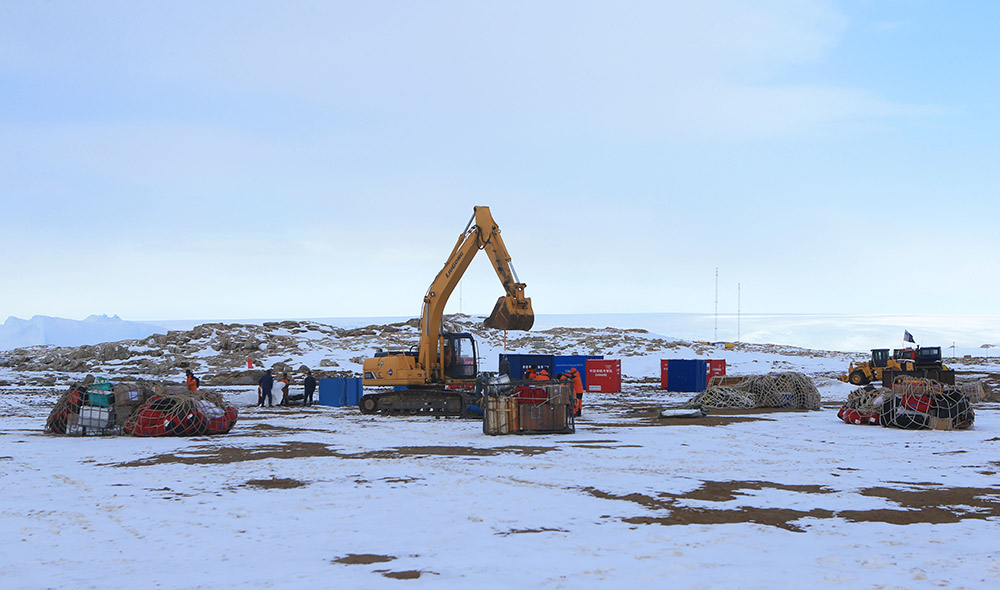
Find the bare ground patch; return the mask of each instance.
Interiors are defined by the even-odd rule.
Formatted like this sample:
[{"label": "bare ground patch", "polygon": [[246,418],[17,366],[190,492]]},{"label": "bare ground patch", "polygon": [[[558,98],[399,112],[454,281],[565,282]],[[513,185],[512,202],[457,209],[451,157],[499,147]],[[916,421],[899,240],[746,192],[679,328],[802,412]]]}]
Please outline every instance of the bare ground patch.
[{"label": "bare ground patch", "polygon": [[225,464],[268,459],[289,459],[315,457],[330,457],[342,459],[395,459],[422,456],[484,457],[506,454],[532,456],[552,451],[555,447],[525,446],[511,446],[488,448],[477,448],[450,446],[423,446],[401,447],[357,453],[344,453],[331,448],[321,443],[294,441],[287,441],[277,444],[266,444],[253,447],[205,447],[195,448],[180,454],[170,453],[110,465],[116,467],[137,467],[176,463],[190,465]]},{"label": "bare ground patch", "polygon": [[433,572],[418,570],[395,571],[375,570],[377,574],[380,573],[385,577],[393,579],[407,580],[412,579],[418,579],[424,574],[439,575]]},{"label": "bare ground patch", "polygon": [[246,486],[267,489],[292,489],[306,486],[307,483],[297,480],[289,478],[272,478],[270,479],[262,479],[248,480],[245,484]]},{"label": "bare ground patch", "polygon": [[839,518],[852,522],[878,522],[901,525],[918,523],[937,524],[958,522],[967,519],[983,519],[1000,517],[1000,488],[941,488],[905,490],[881,487],[863,489],[859,493],[865,496],[883,498],[901,507],[869,510],[840,510],[814,509],[809,511],[781,508],[761,508],[753,507],[719,508],[684,506],[681,501],[724,502],[736,499],[742,490],[776,489],[811,494],[835,493],[831,488],[812,485],[791,485],[757,481],[725,481],[721,482],[705,482],[699,488],[683,494],[661,493],[656,496],[635,493],[616,496],[593,488],[582,488],[586,492],[599,498],[631,502],[655,511],[669,511],[666,515],[623,517],[622,521],[631,524],[654,524],[667,525],[753,523],[771,526],[797,532],[805,530],[794,522],[804,518],[828,519]]},{"label": "bare ground patch", "polygon": [[369,565],[377,563],[386,563],[398,559],[394,556],[371,554],[349,554],[335,559],[331,562],[336,563],[352,565]]},{"label": "bare ground patch", "polygon": [[696,425],[701,426],[725,426],[731,424],[764,420],[772,421],[776,419],[772,414],[793,413],[806,413],[810,410],[791,408],[729,408],[707,409],[707,415],[702,417],[688,418],[673,417],[667,418],[660,417],[660,412],[665,407],[661,404],[651,406],[649,400],[617,400],[615,416],[583,421],[590,426],[605,428]]},{"label": "bare ground patch", "polygon": [[[371,565],[381,563],[388,563],[398,558],[394,556],[373,554],[348,554],[330,561],[333,563],[351,565]],[[374,569],[372,573],[378,573],[385,577],[393,579],[406,580],[419,579],[423,574],[439,575],[435,572],[420,570],[409,570],[395,571],[383,569]]]}]

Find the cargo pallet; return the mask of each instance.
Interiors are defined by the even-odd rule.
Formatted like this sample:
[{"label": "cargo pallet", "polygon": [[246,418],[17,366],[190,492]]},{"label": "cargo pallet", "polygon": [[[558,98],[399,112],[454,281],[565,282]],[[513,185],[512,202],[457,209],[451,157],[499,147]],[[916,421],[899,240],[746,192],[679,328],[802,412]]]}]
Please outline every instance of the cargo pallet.
[{"label": "cargo pallet", "polygon": [[483,432],[488,435],[519,434],[575,434],[575,419],[573,411],[574,396],[572,390],[572,386],[564,382],[550,381],[519,381],[487,386],[484,405]]}]

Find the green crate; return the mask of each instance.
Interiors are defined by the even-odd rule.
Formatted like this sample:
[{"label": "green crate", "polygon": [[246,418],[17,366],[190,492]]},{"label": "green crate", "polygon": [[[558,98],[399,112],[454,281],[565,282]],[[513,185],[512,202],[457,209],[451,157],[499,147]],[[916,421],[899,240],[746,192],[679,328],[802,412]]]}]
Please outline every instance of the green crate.
[{"label": "green crate", "polygon": [[93,391],[111,391],[115,384],[107,379],[105,378],[97,378],[95,382],[89,386],[88,385],[88,390]]},{"label": "green crate", "polygon": [[88,400],[86,405],[100,407],[110,407],[113,403],[113,395],[111,394],[101,393],[93,391],[88,391]]}]

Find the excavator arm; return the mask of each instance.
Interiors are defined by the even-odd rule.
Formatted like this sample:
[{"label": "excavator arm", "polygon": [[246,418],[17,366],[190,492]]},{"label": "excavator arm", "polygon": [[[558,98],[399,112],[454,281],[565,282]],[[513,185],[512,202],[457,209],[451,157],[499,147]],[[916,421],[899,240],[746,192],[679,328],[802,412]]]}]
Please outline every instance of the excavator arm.
[{"label": "excavator arm", "polygon": [[488,207],[476,206],[472,217],[461,235],[442,269],[435,278],[425,294],[421,316],[421,334],[419,350],[420,363],[425,369],[439,365],[442,352],[440,338],[444,309],[449,298],[461,279],[475,255],[482,249],[486,252],[506,293],[499,298],[491,315],[483,322],[487,327],[499,329],[529,330],[533,324],[534,317],[530,299],[524,296],[525,284],[519,282],[511,263],[511,259]]}]

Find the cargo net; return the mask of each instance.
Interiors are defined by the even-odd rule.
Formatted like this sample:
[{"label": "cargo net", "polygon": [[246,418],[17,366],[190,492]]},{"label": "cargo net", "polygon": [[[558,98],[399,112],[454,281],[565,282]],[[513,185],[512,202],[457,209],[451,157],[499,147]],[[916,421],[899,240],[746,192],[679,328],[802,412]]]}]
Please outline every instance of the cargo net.
[{"label": "cargo net", "polygon": [[81,383],[73,384],[57,401],[46,421],[45,432],[56,434],[81,435],[111,435],[120,434],[120,427],[115,423],[113,385],[107,379],[95,379],[91,374]]},{"label": "cargo net", "polygon": [[757,375],[744,377],[736,385],[720,385],[712,386],[692,398],[687,405],[711,408],[786,408],[816,410],[820,409],[820,394],[810,378],[802,374],[793,372],[786,372],[770,375]]},{"label": "cargo net", "polygon": [[190,392],[161,387],[145,381],[118,385],[90,376],[82,383],[73,385],[58,399],[46,422],[45,433],[76,435],[187,436],[227,433],[236,424],[237,410],[226,404],[221,395],[209,392]]},{"label": "cargo net", "polygon": [[908,429],[930,429],[943,430],[966,429],[972,426],[975,418],[971,403],[985,399],[989,392],[980,384],[972,383],[957,387],[946,385],[930,379],[907,377],[898,377],[889,388],[869,385],[851,392],[838,413],[838,417],[849,424],[869,424]]},{"label": "cargo net", "polygon": [[238,412],[234,407],[226,405],[219,394],[204,392],[174,392],[161,390],[147,399],[131,413],[122,426],[123,434],[134,436],[196,436],[228,433],[237,422]]}]

